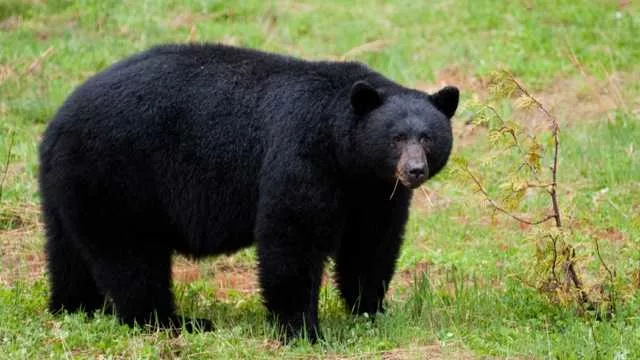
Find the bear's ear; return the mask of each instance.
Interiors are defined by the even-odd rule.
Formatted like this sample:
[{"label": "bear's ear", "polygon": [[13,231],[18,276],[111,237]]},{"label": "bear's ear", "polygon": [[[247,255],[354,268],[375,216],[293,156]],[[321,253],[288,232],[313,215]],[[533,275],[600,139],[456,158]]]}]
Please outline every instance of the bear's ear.
[{"label": "bear's ear", "polygon": [[459,103],[459,91],[456,87],[450,86],[446,86],[434,94],[428,96],[433,105],[446,116],[450,119],[454,115]]},{"label": "bear's ear", "polygon": [[355,114],[359,115],[363,115],[373,110],[382,104],[382,98],[378,90],[366,81],[358,81],[351,87],[350,100]]}]

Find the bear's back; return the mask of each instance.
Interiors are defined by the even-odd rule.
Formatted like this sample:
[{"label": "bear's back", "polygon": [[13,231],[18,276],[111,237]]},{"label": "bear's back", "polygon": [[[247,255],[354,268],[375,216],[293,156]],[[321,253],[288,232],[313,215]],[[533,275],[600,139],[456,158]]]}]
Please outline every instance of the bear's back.
[{"label": "bear's back", "polygon": [[[212,125],[211,120],[220,125],[226,125],[223,121],[240,121],[255,128],[261,126],[263,121],[285,121],[281,118],[298,111],[300,107],[316,108],[334,98],[359,79],[378,75],[362,64],[303,60],[256,50],[211,44],[190,44],[186,45],[161,45],[121,61],[94,76],[78,87],[61,108],[50,126],[57,127],[61,121],[67,122],[64,128],[78,127],[94,129],[102,134],[114,128],[129,128],[143,122],[147,132],[155,127],[162,133],[179,131],[175,126],[194,126],[198,128],[204,124]],[[191,122],[178,124],[176,119]],[[193,129],[199,132],[206,129]],[[310,119],[299,119],[306,122]]]}]

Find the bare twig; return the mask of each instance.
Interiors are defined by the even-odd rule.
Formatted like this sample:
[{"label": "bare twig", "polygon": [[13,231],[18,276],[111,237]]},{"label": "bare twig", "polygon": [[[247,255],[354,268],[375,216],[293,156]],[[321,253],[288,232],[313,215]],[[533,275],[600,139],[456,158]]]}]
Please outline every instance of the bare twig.
[{"label": "bare twig", "polygon": [[610,288],[608,295],[609,295],[609,301],[610,307],[607,316],[609,316],[611,311],[614,311],[616,306],[616,295],[614,285],[614,281],[615,273],[609,268],[607,264],[602,257],[600,251],[599,246],[599,242],[597,238],[598,237],[594,237],[594,241],[595,245],[596,253],[601,263],[607,272],[609,276]]},{"label": "bare twig", "polygon": [[501,123],[504,123],[504,121],[502,117],[495,108],[495,107],[492,106],[487,104],[482,105],[486,108],[488,108]]},{"label": "bare twig", "polygon": [[550,183],[541,183],[543,184],[531,183],[527,182],[526,186],[528,187],[526,188],[549,188],[554,184]]},{"label": "bare twig", "polygon": [[504,126],[497,130],[499,133],[505,133],[505,132],[509,134],[513,140],[514,141],[514,145],[513,146],[517,147],[519,150],[519,147],[518,147],[520,144],[518,140],[514,130],[513,129],[506,126]]},{"label": "bare twig", "polygon": [[15,136],[15,134],[12,130],[9,142],[9,148],[8,148],[6,160],[4,166],[1,179],[0,180],[0,200],[2,199],[3,193],[4,184],[8,175],[8,171],[11,157],[14,144]]},{"label": "bare twig", "polygon": [[562,226],[559,209],[557,198],[557,176],[559,144],[558,137],[558,129],[557,124],[553,127],[556,129],[553,134],[554,140],[554,154],[552,172],[552,184],[549,191],[552,201],[556,226],[561,227]]},{"label": "bare twig", "polygon": [[572,247],[568,247],[563,251],[565,258],[563,264],[565,289],[568,291],[573,287],[577,290],[579,296],[577,300],[582,310],[584,311],[583,305],[590,303],[588,299],[587,294],[584,289],[584,286],[577,273],[575,269],[575,251]]},{"label": "bare twig", "polygon": [[529,225],[537,225],[548,221],[555,218],[555,214],[551,214],[541,219],[534,221],[528,220],[521,217],[512,213],[501,206],[494,200],[490,196],[479,180],[468,167],[463,168],[476,185],[479,191],[483,194],[485,198],[494,209],[522,223]]},{"label": "bare twig", "polygon": [[584,304],[588,302],[588,299],[581,280],[579,278],[575,270],[573,258],[569,260],[566,260],[566,271],[568,276],[573,283],[579,294],[579,303]]},{"label": "bare twig", "polygon": [[603,259],[600,252],[599,246],[599,242],[597,238],[598,237],[594,237],[595,248],[598,258],[607,272],[609,276],[610,281],[613,283],[614,279],[614,275],[610,268],[609,268],[607,264]]}]

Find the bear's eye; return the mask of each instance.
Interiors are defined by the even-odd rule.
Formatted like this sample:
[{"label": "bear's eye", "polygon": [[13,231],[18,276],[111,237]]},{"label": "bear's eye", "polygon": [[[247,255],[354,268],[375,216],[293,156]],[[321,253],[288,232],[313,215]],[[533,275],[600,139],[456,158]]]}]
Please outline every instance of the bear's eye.
[{"label": "bear's eye", "polygon": [[425,145],[431,142],[431,139],[426,135],[421,135],[419,139],[420,144]]},{"label": "bear's eye", "polygon": [[408,137],[404,134],[398,134],[400,135],[395,135],[393,138],[393,142],[396,143],[400,143],[406,140],[407,138]]}]

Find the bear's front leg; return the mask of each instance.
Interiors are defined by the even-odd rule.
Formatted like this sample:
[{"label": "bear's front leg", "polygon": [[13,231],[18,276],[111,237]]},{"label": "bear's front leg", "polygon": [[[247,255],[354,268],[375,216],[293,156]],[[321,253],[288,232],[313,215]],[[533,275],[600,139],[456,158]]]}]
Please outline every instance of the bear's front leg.
[{"label": "bear's front leg", "polygon": [[341,294],[349,310],[355,314],[366,314],[374,315],[378,312],[384,312],[383,301],[390,282],[393,276],[403,237],[411,195],[407,189],[401,188],[397,189],[393,199],[388,199],[386,192],[377,192],[373,189],[362,188],[360,194],[355,190],[352,195],[355,200],[351,204],[339,250],[335,256],[336,264],[336,281]]},{"label": "bear's front leg", "polygon": [[265,304],[272,318],[284,338],[285,342],[296,337],[304,337],[314,344],[320,336],[320,330],[318,320],[318,307],[319,291],[323,269],[324,257],[320,254],[310,254],[314,250],[292,245],[271,245],[266,242],[260,242],[258,252],[260,272],[259,277]]},{"label": "bear's front leg", "polygon": [[263,177],[260,188],[260,197],[255,235],[256,235],[259,264],[259,276],[264,302],[273,319],[287,338],[302,336],[314,342],[319,338],[318,309],[319,292],[325,260],[335,245],[342,221],[337,220],[337,193],[328,186],[329,181],[320,181],[322,174],[312,172],[310,167],[304,167],[302,174],[273,171]]}]

